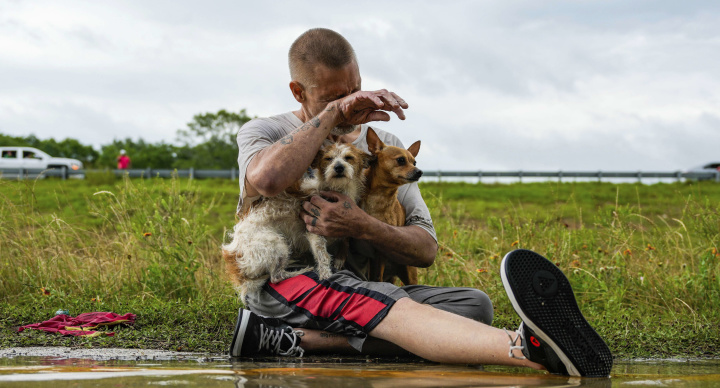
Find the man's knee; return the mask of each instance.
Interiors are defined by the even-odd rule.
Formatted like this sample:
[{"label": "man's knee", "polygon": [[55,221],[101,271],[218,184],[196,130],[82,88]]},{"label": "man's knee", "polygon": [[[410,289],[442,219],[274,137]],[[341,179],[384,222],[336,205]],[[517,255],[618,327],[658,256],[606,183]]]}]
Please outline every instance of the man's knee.
[{"label": "man's knee", "polygon": [[438,309],[446,311],[474,320],[490,325],[493,319],[493,306],[491,300],[484,292],[474,288],[462,287],[448,287],[412,286],[402,287],[406,290],[413,300],[422,304],[428,304]]},{"label": "man's knee", "polygon": [[458,304],[457,308],[458,310],[454,312],[469,318],[483,323],[489,325],[492,323],[494,314],[492,302],[486,293],[480,290],[472,288],[464,288],[462,291],[462,298],[463,302]]},{"label": "man's knee", "polygon": [[473,293],[474,298],[476,301],[478,308],[474,310],[477,312],[473,319],[484,323],[488,325],[492,323],[494,315],[493,305],[488,295],[482,291],[475,289]]}]

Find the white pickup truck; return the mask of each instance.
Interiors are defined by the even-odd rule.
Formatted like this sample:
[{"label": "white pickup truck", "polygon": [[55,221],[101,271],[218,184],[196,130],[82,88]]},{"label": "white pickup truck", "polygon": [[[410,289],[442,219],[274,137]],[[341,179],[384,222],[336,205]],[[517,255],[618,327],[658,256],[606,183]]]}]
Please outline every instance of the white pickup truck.
[{"label": "white pickup truck", "polygon": [[[16,176],[21,169],[32,170],[44,170],[53,168],[62,170],[66,168],[71,175],[73,171],[84,169],[82,162],[76,159],[53,157],[40,150],[30,147],[10,146],[0,147],[0,170],[3,176],[15,175]],[[37,175],[37,171],[31,175]]]}]

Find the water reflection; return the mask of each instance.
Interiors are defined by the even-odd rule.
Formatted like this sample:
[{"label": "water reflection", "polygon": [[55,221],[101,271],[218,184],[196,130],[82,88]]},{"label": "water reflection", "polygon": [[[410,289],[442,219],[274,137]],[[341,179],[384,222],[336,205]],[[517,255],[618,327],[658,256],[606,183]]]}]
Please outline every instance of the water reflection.
[{"label": "water reflection", "polygon": [[479,368],[475,367],[442,365],[415,362],[411,363],[368,362],[362,359],[330,363],[327,359],[305,359],[292,362],[281,360],[250,362],[239,362],[221,358],[199,358],[191,361],[121,360],[96,360],[65,358],[18,357],[13,359],[0,359],[0,386],[5,387],[46,387],[50,384],[53,388],[72,387],[135,387],[170,386],[244,388],[296,387],[301,388],[328,387],[332,388],[439,387],[630,387],[660,386],[703,387],[720,386],[720,360],[664,361],[650,360],[616,361],[612,377],[607,379],[588,379],[561,377],[527,370],[498,367]]},{"label": "water reflection", "polygon": [[279,370],[253,371],[245,375],[246,381],[237,381],[236,388],[251,388],[281,387],[304,388],[326,387],[341,388],[379,388],[412,387],[422,388],[427,387],[578,387],[582,386],[591,387],[611,387],[611,379],[585,379],[561,377],[544,375],[521,375],[480,372],[466,372],[400,371],[396,372],[384,371],[313,369],[295,369]]}]

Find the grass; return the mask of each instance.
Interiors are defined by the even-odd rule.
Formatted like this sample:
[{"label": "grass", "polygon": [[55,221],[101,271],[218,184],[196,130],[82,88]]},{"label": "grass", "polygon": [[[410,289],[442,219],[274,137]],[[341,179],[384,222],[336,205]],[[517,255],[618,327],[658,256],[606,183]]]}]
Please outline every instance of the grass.
[{"label": "grass", "polygon": [[[238,183],[227,180],[190,181],[177,179],[119,180],[99,174],[80,180],[0,181],[0,346],[56,345],[133,347],[216,352],[226,351],[239,302],[225,276],[218,249],[226,230],[233,226]],[[420,283],[444,286],[474,286],[487,292],[495,304],[495,326],[515,327],[519,322],[503,290],[497,267],[506,251],[520,247],[534,250],[553,260],[569,277],[584,313],[619,357],[698,356],[718,353],[720,313],[720,185],[708,183],[640,184],[584,183],[467,184],[459,183],[425,183],[420,186],[435,221],[440,247],[435,266],[420,271]],[[139,316],[134,327],[117,328],[115,337],[67,338],[28,330],[18,334],[15,327],[48,319],[61,307],[74,314],[90,311],[132,312]]]},{"label": "grass", "polygon": [[720,253],[720,186],[708,184],[658,184],[650,186],[631,184],[622,185],[590,183],[537,183],[512,185],[427,184],[422,186],[431,207],[441,245],[440,254],[433,269],[422,271],[422,282],[472,286],[485,290],[496,302],[496,326],[514,327],[518,322],[504,293],[497,268],[504,253],[515,248],[533,249],[551,259],[568,275],[583,311],[617,355],[627,357],[689,355],[697,356],[717,354],[720,290]]}]

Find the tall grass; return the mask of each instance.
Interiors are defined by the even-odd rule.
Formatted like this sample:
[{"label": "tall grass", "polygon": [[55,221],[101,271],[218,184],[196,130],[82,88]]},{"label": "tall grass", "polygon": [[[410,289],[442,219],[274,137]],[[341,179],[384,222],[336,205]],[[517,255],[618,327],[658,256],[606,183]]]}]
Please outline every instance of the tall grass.
[{"label": "tall grass", "polygon": [[[420,185],[436,226],[440,249],[434,266],[420,271],[420,283],[443,286],[472,286],[486,291],[495,304],[497,326],[513,326],[518,319],[505,295],[498,271],[503,255],[514,248],[533,249],[555,262],[569,277],[584,312],[616,349],[622,348],[631,354],[644,354],[649,336],[665,344],[675,341],[684,345],[657,351],[703,352],[717,343],[720,308],[720,184],[622,185],[590,183],[545,183],[505,185],[433,183]],[[19,310],[37,303],[47,307],[100,299],[146,301],[153,308],[171,309],[182,301],[208,306],[224,306],[219,314],[231,315],[238,302],[224,272],[219,249],[225,231],[233,226],[237,183],[232,181],[130,180],[126,178],[85,181],[0,181],[0,302]],[[213,330],[230,330],[229,323],[205,322]]]},{"label": "tall grass", "polygon": [[[83,209],[86,213],[70,221],[53,212],[41,211],[38,207],[38,197],[58,194],[37,191],[35,182],[4,182],[4,194],[0,199],[0,295],[6,300],[20,300],[39,293],[62,296],[132,295],[141,298],[156,298],[164,300],[203,298],[225,290],[218,250],[220,236],[211,234],[205,218],[214,206],[214,201],[199,201],[197,191],[192,182],[175,180],[135,181],[124,179],[121,183],[104,190],[86,192]],[[58,210],[74,205],[57,198]]]},{"label": "tall grass", "polygon": [[[511,314],[511,308],[503,290],[498,270],[503,255],[514,248],[527,248],[541,253],[557,264],[569,277],[582,308],[591,315],[617,317],[622,313],[638,317],[656,317],[657,322],[689,319],[698,324],[718,324],[720,302],[720,201],[715,197],[685,195],[688,186],[673,185],[675,206],[661,209],[653,208],[655,204],[637,195],[636,201],[622,203],[619,199],[620,188],[616,188],[615,202],[611,207],[583,208],[571,199],[559,206],[527,212],[509,203],[505,214],[482,218],[467,209],[468,198],[445,200],[442,195],[444,187],[440,186],[427,198],[435,220],[441,251],[434,266],[421,272],[421,283],[471,286],[486,290],[494,298],[498,312]],[[486,190],[488,186],[465,187],[465,193]],[[578,191],[589,188],[587,184],[576,186]],[[656,187],[667,192],[667,187]]]}]

